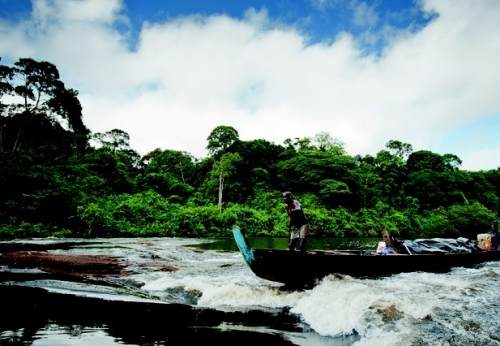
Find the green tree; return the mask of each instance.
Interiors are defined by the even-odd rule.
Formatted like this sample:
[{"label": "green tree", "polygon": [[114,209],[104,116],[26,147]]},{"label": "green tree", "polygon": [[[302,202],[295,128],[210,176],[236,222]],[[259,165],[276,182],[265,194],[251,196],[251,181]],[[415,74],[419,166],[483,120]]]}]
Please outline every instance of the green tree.
[{"label": "green tree", "polygon": [[408,181],[406,185],[406,194],[418,199],[421,206],[425,210],[432,210],[441,206],[447,208],[454,204],[463,204],[467,202],[463,192],[466,185],[467,177],[457,168],[461,160],[452,154],[441,155],[428,151],[423,150],[415,152],[410,155],[406,164],[408,171]]},{"label": "green tree", "polygon": [[[484,172],[484,175],[486,179],[491,185],[492,187],[490,191],[500,200],[500,168],[496,168],[498,169],[491,170]],[[500,202],[498,202],[495,207],[491,208],[496,212],[497,217],[500,216]]]},{"label": "green tree", "polygon": [[218,176],[218,203],[220,211],[222,212],[222,199],[224,184],[224,178],[234,172],[234,164],[242,160],[239,154],[232,154],[226,153],[227,149],[237,141],[239,140],[239,134],[232,126],[219,126],[212,130],[207,138],[208,142],[207,149],[211,155],[219,157],[219,161],[216,161],[212,169],[212,175]]},{"label": "green tree", "polygon": [[254,198],[256,194],[263,190],[280,190],[280,182],[278,178],[278,169],[277,164],[280,160],[281,155],[285,149],[284,147],[262,139],[248,141],[236,141],[231,147],[230,151],[237,153],[241,156],[241,160],[237,166],[232,178],[233,182],[238,182],[239,186],[238,190],[232,190],[225,196],[234,202],[243,203]]},{"label": "green tree", "polygon": [[197,172],[196,161],[193,156],[185,152],[180,151],[168,150],[163,151],[159,150],[148,154],[146,159],[144,156],[141,161],[144,162],[149,161],[144,170],[144,176],[141,180],[140,189],[145,190],[151,189],[161,194],[162,196],[176,198],[180,201],[186,201],[194,191],[194,185],[196,181]]},{"label": "green tree", "polygon": [[223,196],[224,182],[225,178],[229,177],[235,170],[235,165],[242,160],[238,153],[226,153],[221,156],[220,160],[215,162],[213,168],[212,172],[213,176],[218,177],[218,188],[219,192],[218,197],[218,201],[219,211],[222,212],[222,202]]},{"label": "green tree", "polygon": [[411,145],[402,143],[398,141],[391,140],[386,145],[386,149],[378,152],[375,158],[376,173],[380,179],[375,180],[377,185],[375,189],[379,192],[380,200],[389,205],[400,209],[404,208],[404,202],[406,199],[404,187],[407,179],[407,171],[405,158],[411,151]]},{"label": "green tree", "polygon": [[463,177],[464,183],[463,189],[464,197],[469,204],[475,201],[480,203],[490,210],[495,211],[498,209],[499,202],[499,198],[496,193],[495,186],[488,178],[488,173],[484,171],[475,172],[467,171],[462,171],[461,173]]},{"label": "green tree", "polygon": [[391,140],[387,143],[386,144],[386,148],[388,148],[392,153],[394,155],[398,157],[403,161],[406,161],[411,153],[413,152],[413,148],[411,144],[405,143],[400,142],[402,141],[395,140]]},{"label": "green tree", "polygon": [[320,132],[314,136],[312,141],[315,145],[318,150],[323,151],[327,151],[337,155],[346,155],[347,153],[345,150],[345,144],[339,140],[335,138],[331,137],[330,133],[322,131],[324,132]]},{"label": "green tree", "polygon": [[2,102],[2,97],[5,95],[13,95],[14,88],[12,84],[12,80],[14,77],[14,69],[8,66],[0,65],[0,153],[4,151],[3,140],[3,129],[5,125],[6,120],[3,113],[7,109],[8,105]]},{"label": "green tree", "polygon": [[383,191],[385,185],[379,173],[375,157],[368,155],[363,157],[356,155],[355,160],[357,164],[357,170],[358,184],[359,188],[356,193],[359,207],[366,210],[372,208],[380,201],[386,200]]},{"label": "green tree", "polygon": [[[4,102],[0,102],[0,191],[0,204],[5,207],[0,212],[0,223],[12,228],[14,236],[42,236],[63,233],[71,226],[71,217],[76,211],[77,195],[84,191],[78,179],[72,179],[74,163],[82,160],[87,147],[89,131],[82,122],[82,109],[75,90],[66,88],[60,79],[58,70],[53,64],[46,62],[38,62],[32,59],[21,59],[12,66],[0,66],[0,97]],[[8,94],[7,102],[2,98]],[[20,229],[24,234],[17,234]]]},{"label": "green tree", "polygon": [[219,126],[212,130],[207,138],[208,144],[206,148],[210,154],[215,156],[224,153],[227,149],[230,146],[239,139],[239,135],[237,131],[233,127],[229,126]]},{"label": "green tree", "polygon": [[96,133],[92,135],[92,139],[97,143],[98,147],[104,148],[113,152],[119,151],[130,150],[130,138],[129,134],[119,129],[113,129],[103,133]]},{"label": "green tree", "polygon": [[42,145],[55,145],[61,150],[64,145],[82,152],[87,142],[89,131],[84,125],[82,119],[82,108],[77,97],[78,93],[72,89],[67,89],[59,77],[59,73],[55,65],[48,62],[40,62],[27,58],[18,60],[12,68],[4,67],[0,70],[1,83],[0,88],[1,96],[5,94],[11,95],[12,102],[8,104],[1,104],[1,123],[3,127],[0,140],[2,150],[9,150],[13,153],[24,147],[36,148]]},{"label": "green tree", "polygon": [[[323,201],[330,206],[331,199],[327,195],[329,189],[335,188],[331,183],[336,180],[335,187],[339,193],[336,197],[335,205],[341,205],[345,207],[352,208],[353,196],[352,192],[357,190],[356,164],[352,157],[345,155],[339,155],[329,152],[325,152],[317,150],[300,150],[298,154],[288,159],[279,162],[278,167],[280,171],[279,176],[282,185],[280,190],[291,190],[298,193],[310,192],[319,196],[323,190],[322,197],[327,198]],[[340,193],[341,189],[344,193]]]},{"label": "green tree", "polygon": [[453,235],[465,237],[475,240],[478,233],[483,233],[488,232],[492,221],[495,219],[495,213],[488,209],[478,202],[465,205],[452,205],[448,210],[448,217],[449,221],[452,226],[454,233]]}]

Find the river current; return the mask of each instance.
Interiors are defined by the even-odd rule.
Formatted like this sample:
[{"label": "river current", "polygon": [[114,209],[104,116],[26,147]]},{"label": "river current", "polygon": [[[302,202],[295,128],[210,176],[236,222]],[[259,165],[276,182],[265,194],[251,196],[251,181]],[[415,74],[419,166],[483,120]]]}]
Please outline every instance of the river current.
[{"label": "river current", "polygon": [[[420,273],[408,273],[375,279],[358,279],[347,276],[332,275],[303,290],[288,290],[280,284],[258,278],[250,270],[230,239],[225,249],[214,245],[218,240],[173,238],[111,239],[38,239],[7,241],[1,242],[0,246],[20,249],[43,250],[56,254],[109,255],[127,263],[128,276],[91,282],[76,282],[53,280],[46,275],[37,279],[37,270],[0,267],[0,274],[9,274],[11,279],[0,282],[0,288],[42,289],[54,295],[69,296],[123,304],[144,303],[149,307],[168,306],[196,312],[187,324],[197,325],[196,330],[184,324],[185,329],[169,332],[187,340],[193,340],[193,334],[203,328],[218,332],[214,334],[204,334],[207,342],[221,340],[221,336],[233,332],[256,337],[267,336],[284,344],[297,345],[371,346],[378,345],[500,345],[500,262],[489,262],[471,269],[457,268],[446,274]],[[109,322],[101,322],[97,317],[66,324],[58,317],[50,316],[37,321],[35,331],[32,324],[12,327],[6,319],[0,319],[0,345],[156,345],[177,344],[166,336],[148,337],[148,330],[138,328],[136,339],[125,333],[113,331]],[[166,309],[155,318],[160,319],[181,310]],[[211,312],[210,322],[202,323],[203,312]],[[177,271],[159,270],[163,266],[176,267]],[[31,336],[27,342],[24,338],[28,328]],[[34,275],[26,280],[26,274]]]}]

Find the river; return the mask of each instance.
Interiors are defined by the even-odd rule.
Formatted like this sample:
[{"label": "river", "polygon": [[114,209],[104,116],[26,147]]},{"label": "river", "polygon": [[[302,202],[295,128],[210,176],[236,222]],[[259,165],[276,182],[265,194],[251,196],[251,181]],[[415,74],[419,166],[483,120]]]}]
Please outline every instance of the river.
[{"label": "river", "polygon": [[[2,306],[0,320],[0,345],[172,345],[196,342],[225,344],[267,342],[277,345],[331,345],[335,346],[396,345],[500,345],[500,262],[485,263],[473,269],[457,268],[446,274],[408,273],[376,279],[357,279],[346,276],[329,276],[306,290],[285,290],[281,284],[257,278],[245,264],[232,239],[138,238],[118,239],[38,239],[2,241],[0,247],[30,250],[43,250],[56,254],[109,255],[127,263],[125,276],[77,282],[53,279],[38,270],[0,267],[0,298]],[[286,247],[286,239],[261,239],[259,244],[250,242],[255,247]],[[325,241],[311,240],[310,248],[326,247]],[[177,271],[162,271],[163,266],[176,267]]]}]

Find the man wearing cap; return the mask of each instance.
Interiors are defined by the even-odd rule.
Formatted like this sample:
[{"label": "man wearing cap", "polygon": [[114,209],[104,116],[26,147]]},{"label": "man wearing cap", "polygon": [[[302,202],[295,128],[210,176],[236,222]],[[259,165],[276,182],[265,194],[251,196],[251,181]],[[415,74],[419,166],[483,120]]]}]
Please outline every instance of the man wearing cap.
[{"label": "man wearing cap", "polygon": [[289,218],[288,223],[288,227],[290,231],[289,250],[294,251],[298,241],[301,253],[305,253],[307,239],[309,228],[309,221],[304,213],[301,205],[298,201],[293,199],[293,196],[290,191],[285,191],[282,195],[283,202],[285,203],[285,210]]}]

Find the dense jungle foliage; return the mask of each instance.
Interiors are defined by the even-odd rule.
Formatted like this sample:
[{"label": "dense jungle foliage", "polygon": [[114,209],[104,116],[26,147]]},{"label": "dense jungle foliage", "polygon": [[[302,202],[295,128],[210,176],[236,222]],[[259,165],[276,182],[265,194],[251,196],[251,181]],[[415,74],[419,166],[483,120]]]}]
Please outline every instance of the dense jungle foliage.
[{"label": "dense jungle foliage", "polygon": [[207,137],[208,158],[197,159],[187,152],[155,149],[142,157],[129,146],[129,134],[119,129],[112,129],[105,133],[93,133],[84,125],[77,91],[65,87],[54,64],[28,59],[21,59],[12,66],[0,65],[0,238],[13,238],[57,236],[62,237],[122,237],[155,236],[208,237],[229,236],[232,224],[237,224],[251,236],[287,236],[287,219],[281,199],[281,192],[289,189],[302,204],[311,221],[311,237],[377,237],[384,228],[404,239],[439,236],[475,238],[477,233],[486,232],[500,211],[500,169],[474,172],[460,169],[461,159],[452,154],[442,155],[424,150],[414,152],[410,144],[391,139],[375,156],[349,156],[344,149],[344,144],[322,131],[312,138],[287,139],[281,146],[263,139],[244,141],[239,139],[237,130],[229,126],[218,126]]}]

